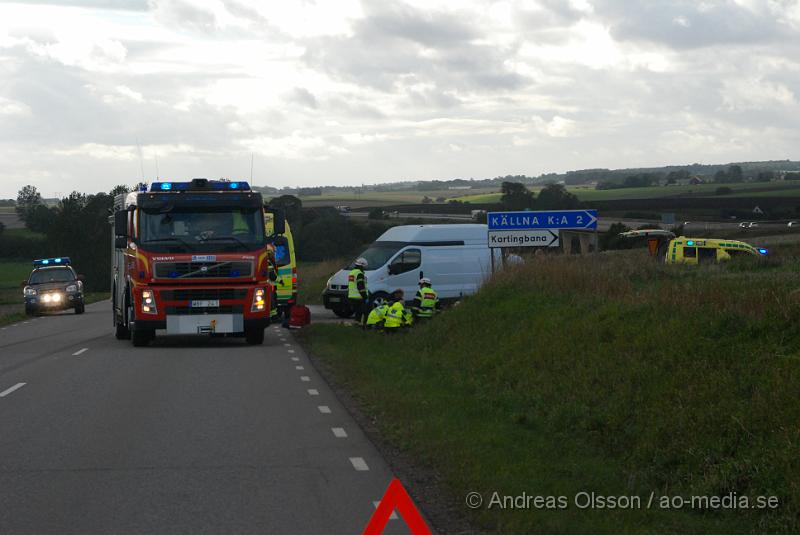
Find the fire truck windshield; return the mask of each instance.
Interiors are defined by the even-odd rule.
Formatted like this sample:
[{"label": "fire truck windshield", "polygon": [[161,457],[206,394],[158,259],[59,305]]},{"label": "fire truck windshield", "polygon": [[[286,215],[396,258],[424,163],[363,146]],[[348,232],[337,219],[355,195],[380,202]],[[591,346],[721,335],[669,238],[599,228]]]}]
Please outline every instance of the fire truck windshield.
[{"label": "fire truck windshield", "polygon": [[141,210],[139,243],[144,249],[160,252],[190,251],[195,252],[211,252],[251,250],[263,247],[265,242],[263,216],[259,208],[219,207],[192,207],[170,206],[168,208],[155,211]]}]

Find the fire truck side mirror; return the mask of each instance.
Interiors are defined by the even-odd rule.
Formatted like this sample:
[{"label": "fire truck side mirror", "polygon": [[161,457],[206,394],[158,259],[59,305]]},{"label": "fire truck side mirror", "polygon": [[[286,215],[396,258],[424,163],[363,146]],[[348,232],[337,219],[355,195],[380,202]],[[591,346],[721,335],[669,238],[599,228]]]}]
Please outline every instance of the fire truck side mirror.
[{"label": "fire truck side mirror", "polygon": [[273,209],[275,208],[269,210],[273,215],[273,229],[274,235],[280,235],[284,234],[286,230],[285,219],[285,212],[281,209]]},{"label": "fire truck side mirror", "polygon": [[121,237],[128,238],[128,212],[124,210],[120,210],[115,212],[114,217],[114,232],[116,237]]}]

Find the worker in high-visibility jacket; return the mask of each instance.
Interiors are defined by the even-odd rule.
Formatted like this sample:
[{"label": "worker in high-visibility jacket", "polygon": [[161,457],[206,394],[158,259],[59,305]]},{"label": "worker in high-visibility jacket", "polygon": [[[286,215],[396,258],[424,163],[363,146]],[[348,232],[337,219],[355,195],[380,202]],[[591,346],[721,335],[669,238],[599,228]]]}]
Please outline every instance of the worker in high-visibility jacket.
[{"label": "worker in high-visibility jacket", "polygon": [[433,289],[429,278],[421,278],[419,282],[419,288],[413,301],[412,308],[414,315],[417,319],[428,319],[432,317],[439,306],[439,300],[437,292]]},{"label": "worker in high-visibility jacket", "polygon": [[369,296],[365,274],[365,270],[368,266],[367,260],[363,258],[359,258],[354,262],[354,266],[348,276],[348,302],[355,315],[355,319],[359,324],[364,325],[366,321],[368,313],[367,305]]},{"label": "worker in high-visibility jacket", "polygon": [[273,244],[267,244],[267,259],[268,278],[270,282],[271,289],[270,296],[270,324],[279,321],[278,314],[276,283],[278,273],[277,270],[277,265],[275,257],[275,249]]},{"label": "worker in high-visibility jacket", "polygon": [[392,295],[392,302],[385,313],[384,330],[388,333],[399,332],[401,328],[409,326],[409,316],[404,305],[404,293],[402,289],[396,289]]},{"label": "worker in high-visibility jacket", "polygon": [[383,330],[386,317],[386,313],[389,307],[388,303],[381,303],[381,304],[372,309],[367,317],[366,326],[367,330]]}]

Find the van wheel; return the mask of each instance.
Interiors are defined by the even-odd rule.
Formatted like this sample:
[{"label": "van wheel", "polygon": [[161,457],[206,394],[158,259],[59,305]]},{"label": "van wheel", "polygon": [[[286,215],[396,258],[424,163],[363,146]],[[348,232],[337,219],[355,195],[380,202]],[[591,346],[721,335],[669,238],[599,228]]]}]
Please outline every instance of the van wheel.
[{"label": "van wheel", "polygon": [[338,317],[343,318],[348,318],[352,317],[354,313],[352,309],[346,306],[338,306],[332,308],[333,313]]},{"label": "van wheel", "polygon": [[264,329],[258,328],[256,329],[249,329],[245,331],[245,337],[247,345],[259,345],[263,344],[264,339],[265,335],[264,333]]}]

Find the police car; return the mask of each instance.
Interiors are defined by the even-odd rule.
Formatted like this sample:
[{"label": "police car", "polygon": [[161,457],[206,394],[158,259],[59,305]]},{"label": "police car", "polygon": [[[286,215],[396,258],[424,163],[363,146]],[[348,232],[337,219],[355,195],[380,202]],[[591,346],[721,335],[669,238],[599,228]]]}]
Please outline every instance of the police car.
[{"label": "police car", "polygon": [[38,259],[33,261],[34,268],[27,280],[23,281],[23,291],[25,302],[25,311],[27,315],[34,315],[46,312],[73,309],[76,314],[82,314],[84,310],[83,283],[83,276],[77,274],[71,266],[69,257],[57,257],[55,258]]}]

